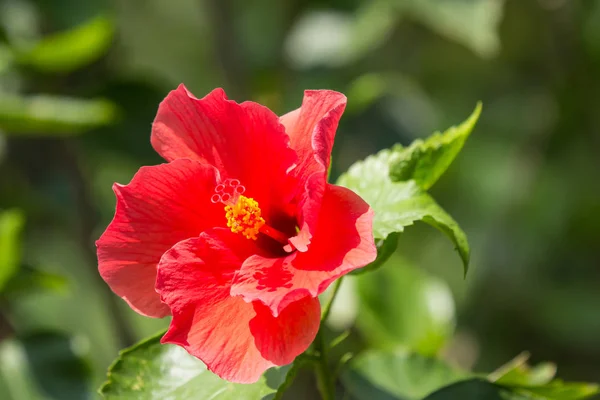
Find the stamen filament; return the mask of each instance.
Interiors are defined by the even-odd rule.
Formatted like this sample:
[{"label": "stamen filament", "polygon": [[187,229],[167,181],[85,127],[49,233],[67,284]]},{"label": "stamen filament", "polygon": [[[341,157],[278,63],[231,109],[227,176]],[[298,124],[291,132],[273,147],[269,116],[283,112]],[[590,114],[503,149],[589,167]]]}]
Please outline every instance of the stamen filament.
[{"label": "stamen filament", "polygon": [[259,230],[259,232],[264,234],[284,245],[288,245],[288,237],[282,232],[265,224]]}]

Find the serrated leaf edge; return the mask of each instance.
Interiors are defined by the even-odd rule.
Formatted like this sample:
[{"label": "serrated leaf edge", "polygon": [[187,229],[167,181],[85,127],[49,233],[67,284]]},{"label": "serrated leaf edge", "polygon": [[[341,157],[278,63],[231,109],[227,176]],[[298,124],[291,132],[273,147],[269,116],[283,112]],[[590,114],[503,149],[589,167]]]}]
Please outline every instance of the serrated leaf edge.
[{"label": "serrated leaf edge", "polygon": [[113,370],[120,364],[124,361],[124,356],[125,356],[132,352],[150,344],[154,344],[154,342],[158,339],[160,342],[160,338],[166,333],[166,329],[164,329],[155,334],[148,337],[138,342],[131,346],[126,348],[119,351],[116,359],[112,362],[108,368],[107,373],[107,379],[100,387],[97,391],[103,398],[107,398],[105,396],[106,389],[107,391],[113,383],[112,378]]}]

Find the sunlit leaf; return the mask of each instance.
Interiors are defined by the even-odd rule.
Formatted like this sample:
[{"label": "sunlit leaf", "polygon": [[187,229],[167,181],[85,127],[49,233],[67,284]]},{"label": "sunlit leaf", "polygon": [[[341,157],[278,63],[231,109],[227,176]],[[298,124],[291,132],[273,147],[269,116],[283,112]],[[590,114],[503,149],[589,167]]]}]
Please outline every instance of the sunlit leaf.
[{"label": "sunlit leaf", "polygon": [[115,29],[113,21],[105,16],[98,16],[71,30],[46,36],[28,50],[19,50],[17,60],[21,63],[29,65],[37,69],[50,72],[69,72],[90,64],[104,54],[111,44]]},{"label": "sunlit leaf", "polygon": [[529,353],[522,353],[489,375],[488,378],[490,381],[505,385],[543,385],[549,383],[554,377],[556,373],[556,365],[549,363],[542,363],[532,367],[527,364],[529,357]]},{"label": "sunlit leaf", "polygon": [[100,394],[106,399],[129,399],[162,400],[168,399],[181,400],[209,399],[216,400],[268,400],[274,398],[277,389],[284,381],[289,367],[275,368],[268,370],[256,384],[235,384],[223,380],[206,369],[205,365],[197,359],[191,356],[183,349],[174,345],[160,345],[161,333],[123,351],[118,358],[109,369],[107,382],[100,388]]},{"label": "sunlit leaf", "polygon": [[410,226],[416,221],[423,221],[433,226],[448,236],[455,245],[463,261],[465,274],[468,268],[469,258],[469,248],[466,236],[456,222],[425,192],[413,181],[399,182],[392,182],[389,176],[389,164],[397,148],[389,150],[384,150],[352,165],[347,172],[340,177],[337,183],[358,193],[373,209],[375,213],[373,228],[375,238],[382,239],[395,232],[402,232],[406,226]]},{"label": "sunlit leaf", "polygon": [[20,262],[21,253],[20,244],[20,234],[24,224],[24,218],[21,212],[17,210],[9,210],[0,213],[0,293],[4,290],[5,286],[10,279],[17,273]]},{"label": "sunlit leaf", "polygon": [[[348,393],[357,400],[419,400],[430,393],[441,387],[466,378],[468,374],[457,370],[444,363],[443,361],[401,351],[390,353],[378,351],[368,351],[354,359],[347,370],[343,372],[341,379],[344,386]],[[464,398],[456,397],[455,400]]]},{"label": "sunlit leaf", "polygon": [[536,386],[524,386],[502,385],[505,387],[510,388],[513,392],[531,399],[536,400],[540,399],[547,400],[574,400],[585,399],[597,394],[600,393],[599,388],[597,384],[574,382],[564,382],[560,380],[555,380],[547,384]]},{"label": "sunlit leaf", "polygon": [[455,310],[453,297],[446,283],[394,256],[388,263],[388,267],[360,276],[356,281],[360,301],[357,326],[369,344],[374,348],[392,349],[401,346],[424,355],[436,355],[454,333],[455,322]]},{"label": "sunlit leaf", "polygon": [[107,100],[89,100],[73,98],[42,95],[36,95],[27,97],[5,94],[0,94],[0,129],[6,134],[11,134],[39,136],[50,135],[54,136],[71,135],[83,132],[92,128],[109,124],[117,118],[116,106]]},{"label": "sunlit leaf", "polygon": [[390,175],[393,181],[415,180],[423,189],[428,189],[440,178],[457,156],[474,127],[481,113],[481,105],[479,103],[469,118],[460,125],[451,127],[443,133],[436,132],[425,140],[416,140],[408,148],[396,148],[390,167]]}]

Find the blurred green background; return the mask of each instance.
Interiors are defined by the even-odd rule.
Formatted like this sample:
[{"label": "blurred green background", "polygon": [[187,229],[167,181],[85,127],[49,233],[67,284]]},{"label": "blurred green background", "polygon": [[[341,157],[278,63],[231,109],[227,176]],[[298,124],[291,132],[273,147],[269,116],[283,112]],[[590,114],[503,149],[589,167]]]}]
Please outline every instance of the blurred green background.
[{"label": "blurred green background", "polygon": [[224,87],[231,99],[259,101],[281,114],[300,106],[303,89],[335,89],[350,98],[335,143],[332,175],[334,179],[353,162],[394,143],[406,144],[466,119],[478,100],[484,103],[482,118],[457,161],[431,192],[468,234],[472,248],[472,269],[464,281],[460,260],[445,237],[421,223],[401,234],[398,253],[378,272],[346,279],[331,320],[332,332],[352,326],[362,342],[378,347],[407,346],[425,354],[439,353],[460,367],[489,372],[524,350],[530,350],[533,362],[556,361],[560,378],[600,382],[600,59],[600,0],[577,0],[0,0],[0,400],[91,399],[119,349],[166,326],[168,321],[139,317],[111,292],[98,275],[93,244],[114,215],[113,182],[127,183],[140,166],[162,162],[149,143],[150,129],[159,101],[182,81],[200,98],[215,87]]}]

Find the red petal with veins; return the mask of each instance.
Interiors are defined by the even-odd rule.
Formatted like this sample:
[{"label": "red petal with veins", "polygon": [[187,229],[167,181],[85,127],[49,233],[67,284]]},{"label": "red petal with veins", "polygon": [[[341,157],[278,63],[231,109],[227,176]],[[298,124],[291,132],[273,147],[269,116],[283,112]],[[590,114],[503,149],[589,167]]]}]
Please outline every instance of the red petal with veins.
[{"label": "red petal with veins", "polygon": [[296,163],[297,157],[294,151],[289,146],[289,138],[275,114],[267,108],[254,102],[237,103],[228,99],[222,89],[216,89],[202,99],[197,99],[181,84],[177,89],[171,92],[160,105],[152,129],[151,142],[156,151],[168,161],[183,158],[191,158],[214,166],[220,171],[222,179],[231,178],[239,179],[246,188],[245,196],[254,198],[260,204],[263,216],[271,221],[286,217],[287,205],[293,196],[294,184],[286,172]]},{"label": "red petal with veins", "polygon": [[162,317],[170,314],[167,306],[161,302],[155,290],[156,267],[163,253],[180,241],[197,235],[207,229],[225,224],[222,205],[214,205],[209,201],[215,186],[217,172],[214,167],[202,164],[196,161],[181,159],[168,164],[141,168],[128,185],[115,184],[113,188],[117,198],[116,212],[114,218],[96,244],[98,256],[100,274],[114,292],[128,302],[133,309],[141,314],[153,317]]},{"label": "red petal with veins", "polygon": [[224,379],[235,382],[250,383],[257,381],[264,371],[271,366],[288,364],[306,349],[314,339],[318,330],[320,317],[320,307],[318,299],[307,297],[296,302],[291,303],[276,317],[261,303],[247,303],[242,298],[230,296],[231,280],[233,275],[247,256],[252,253],[252,242],[222,229],[216,229],[176,245],[163,256],[159,265],[156,286],[161,298],[172,309],[173,317],[169,330],[162,339],[163,343],[178,344],[203,361],[209,369]]},{"label": "red petal with veins", "polygon": [[324,90],[307,90],[304,94],[304,99],[300,108],[282,116],[280,120],[290,138],[290,145],[298,155],[298,163],[299,167],[295,169],[294,174],[304,177],[303,181],[315,172],[326,173],[329,167],[331,153],[338,124],[346,105],[347,99],[343,94],[334,91]]},{"label": "red petal with veins", "polygon": [[275,317],[291,303],[307,296],[315,297],[324,291],[334,280],[351,271],[375,260],[376,254],[372,231],[373,210],[357,194],[345,188],[328,184],[325,193],[312,241],[306,252],[297,252],[283,258],[269,258],[262,255],[254,255],[246,259],[241,269],[236,275],[231,294],[243,296],[246,301],[260,301],[270,308]]},{"label": "red petal with veins", "polygon": [[296,152],[299,158],[298,165],[292,172],[303,184],[303,190],[299,195],[299,225],[301,229],[297,236],[290,240],[296,249],[302,252],[306,251],[315,227],[316,219],[325,188],[330,161],[330,157],[338,124],[345,108],[347,99],[343,94],[334,91],[324,90],[306,90],[301,107],[279,118],[290,138],[290,145]]}]

